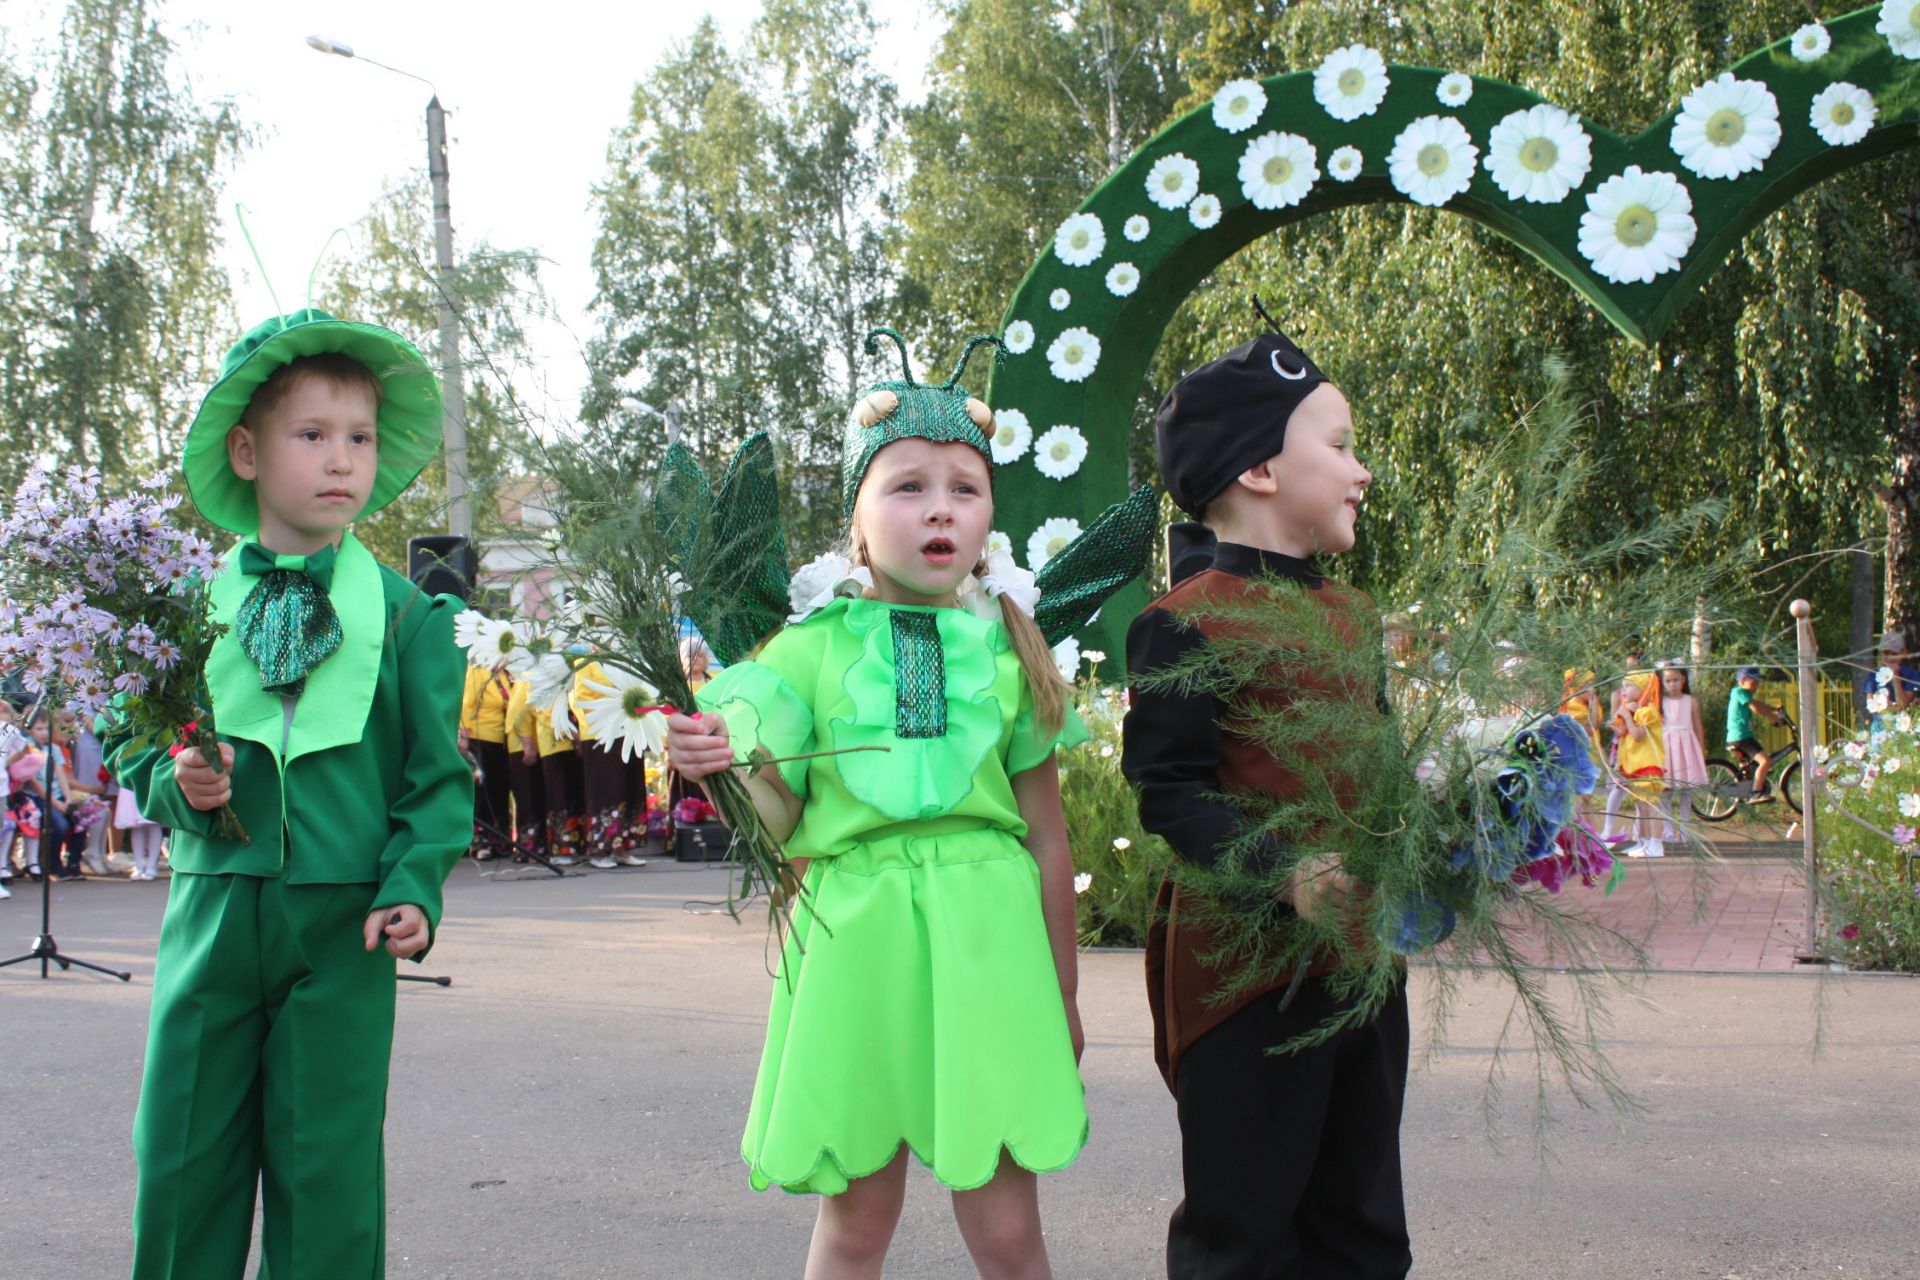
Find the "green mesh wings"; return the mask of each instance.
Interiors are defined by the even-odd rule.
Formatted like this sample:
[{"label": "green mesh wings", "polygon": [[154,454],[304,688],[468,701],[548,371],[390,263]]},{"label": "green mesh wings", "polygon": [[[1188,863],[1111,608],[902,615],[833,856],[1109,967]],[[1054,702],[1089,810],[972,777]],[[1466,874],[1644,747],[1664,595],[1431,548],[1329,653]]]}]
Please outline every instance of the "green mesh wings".
[{"label": "green mesh wings", "polygon": [[692,452],[677,440],[662,457],[654,499],[656,518],[667,532],[677,570],[686,584],[682,606],[722,664],[741,661],[784,623],[788,610],[789,571],[784,531],[781,523],[772,443],[764,433],[755,433],[738,449],[715,490]]},{"label": "green mesh wings", "polygon": [[1057,644],[1085,624],[1111,594],[1149,569],[1159,525],[1158,499],[1151,489],[1143,485],[1122,502],[1110,506],[1079,536],[1045,564],[1035,577],[1041,594],[1033,616],[1049,644]]}]

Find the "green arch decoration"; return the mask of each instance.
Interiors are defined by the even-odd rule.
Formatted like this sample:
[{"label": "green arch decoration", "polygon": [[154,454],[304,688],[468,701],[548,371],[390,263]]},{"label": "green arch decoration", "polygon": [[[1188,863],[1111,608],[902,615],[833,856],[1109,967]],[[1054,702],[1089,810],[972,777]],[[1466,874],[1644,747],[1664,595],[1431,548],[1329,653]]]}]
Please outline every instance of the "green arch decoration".
[{"label": "green arch decoration", "polygon": [[[1734,64],[1733,77],[1762,83],[1778,103],[1779,142],[1758,168],[1731,179],[1700,176],[1686,167],[1670,142],[1679,107],[1631,139],[1580,120],[1590,140],[1591,169],[1558,203],[1525,203],[1508,198],[1487,169],[1489,133],[1505,118],[1546,100],[1499,80],[1471,77],[1471,97],[1454,106],[1438,98],[1445,72],[1420,66],[1386,65],[1388,87],[1376,110],[1347,122],[1337,119],[1315,98],[1314,70],[1296,71],[1259,81],[1265,106],[1235,131],[1215,122],[1213,105],[1203,105],[1162,130],[1095,190],[1075,211],[1099,219],[1105,245],[1087,265],[1068,265],[1051,242],[1029,269],[1002,318],[1003,331],[1026,348],[996,367],[986,398],[1004,421],[1017,409],[1036,440],[1055,424],[1078,427],[1089,446],[1076,472],[1061,480],[1040,473],[1034,448],[996,470],[998,522],[1025,563],[1029,536],[1050,517],[1067,517],[1083,525],[1127,490],[1125,438],[1148,363],[1172,314],[1207,274],[1249,242],[1290,222],[1342,206],[1407,201],[1390,178],[1387,158],[1400,132],[1422,116],[1451,117],[1464,127],[1478,151],[1470,185],[1440,206],[1473,219],[1522,247],[1560,276],[1631,340],[1651,345],[1752,226],[1797,194],[1843,169],[1914,145],[1920,137],[1920,39],[1895,47],[1882,22],[1920,23],[1920,4],[1890,1],[1825,23],[1830,46],[1811,60],[1796,55],[1791,38],[1770,45]],[[1601,277],[1579,248],[1581,220],[1593,190],[1629,166],[1673,174],[1690,194],[1697,234],[1677,266],[1647,283],[1614,283]],[[1275,131],[1301,135],[1316,148],[1320,175],[1305,198],[1285,208],[1255,208],[1237,173],[1250,142]],[[1878,115],[1865,137],[1846,145],[1829,144],[1809,120],[1816,96],[1838,81],[1870,92]],[[1146,179],[1157,161],[1175,154],[1198,165],[1197,198],[1217,196],[1220,216],[1210,226],[1198,226],[1190,204],[1167,209],[1149,199]],[[1076,328],[1095,338],[1099,352],[1090,374],[1073,382],[1054,375],[1048,348]],[[1125,623],[1148,597],[1137,584],[1119,595],[1085,637],[1117,658]],[[1326,172],[1336,148],[1358,147],[1364,161],[1350,181]],[[1108,287],[1108,273],[1123,264],[1133,266],[1138,283],[1123,295]],[[1146,235],[1131,239],[1125,226],[1135,216],[1147,219]]]}]

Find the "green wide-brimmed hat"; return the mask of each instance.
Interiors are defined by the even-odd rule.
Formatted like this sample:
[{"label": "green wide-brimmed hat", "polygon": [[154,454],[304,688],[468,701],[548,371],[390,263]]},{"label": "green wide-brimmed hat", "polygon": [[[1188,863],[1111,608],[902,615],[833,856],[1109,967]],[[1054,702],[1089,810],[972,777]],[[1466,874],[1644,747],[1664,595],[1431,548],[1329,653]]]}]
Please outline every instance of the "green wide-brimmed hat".
[{"label": "green wide-brimmed hat", "polygon": [[381,382],[385,392],[377,415],[379,463],[370,498],[359,517],[378,511],[403,493],[440,448],[443,430],[443,407],[439,382],[419,351],[401,335],[379,326],[338,320],[324,311],[309,308],[267,320],[249,331],[226,355],[220,377],[205,398],[188,431],[181,464],[190,495],[203,516],[217,526],[245,536],[257,531],[259,520],[254,485],[231,470],[226,443],[229,432],[240,421],[254,394],[275,370],[300,357],[339,352],[365,365]]}]

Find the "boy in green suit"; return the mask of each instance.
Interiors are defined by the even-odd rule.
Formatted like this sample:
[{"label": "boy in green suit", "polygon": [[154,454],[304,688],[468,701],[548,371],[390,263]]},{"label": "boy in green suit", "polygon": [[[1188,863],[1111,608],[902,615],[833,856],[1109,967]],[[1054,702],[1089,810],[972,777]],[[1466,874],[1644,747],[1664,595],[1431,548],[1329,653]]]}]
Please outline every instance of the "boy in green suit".
[{"label": "boy in green suit", "polygon": [[[147,816],[173,829],[173,880],[157,958],[150,1035],[133,1137],[138,1164],[134,1280],[223,1280],[243,1274],[258,1186],[263,1204],[261,1277],[359,1280],[384,1274],[384,1117],[395,1004],[395,959],[424,956],[442,911],[441,884],[469,842],[473,779],[455,744],[464,663],[451,638],[456,600],[428,596],[371,557],[347,526],[401,494],[439,447],[442,409],[438,384],[417,351],[394,333],[307,310],[265,322],[236,344],[189,430],[182,466],[193,501],[211,522],[242,536],[209,585],[216,618],[231,625],[209,656],[206,678],[226,771],[218,772],[196,752],[113,743],[117,771]],[[217,809],[230,800],[250,840],[223,839]]]}]

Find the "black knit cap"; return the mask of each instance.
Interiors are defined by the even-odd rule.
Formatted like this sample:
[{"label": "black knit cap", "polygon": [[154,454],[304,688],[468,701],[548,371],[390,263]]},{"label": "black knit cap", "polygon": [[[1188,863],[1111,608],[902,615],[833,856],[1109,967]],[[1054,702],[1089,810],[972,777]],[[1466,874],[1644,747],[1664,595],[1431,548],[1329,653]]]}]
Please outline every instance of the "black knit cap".
[{"label": "black knit cap", "polygon": [[1253,305],[1272,330],[1183,377],[1163,400],[1156,414],[1156,457],[1167,492],[1181,509],[1196,517],[1244,471],[1283,451],[1287,425],[1294,411],[1316,388],[1331,381],[1278,328],[1256,299]]}]

